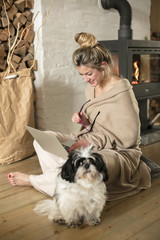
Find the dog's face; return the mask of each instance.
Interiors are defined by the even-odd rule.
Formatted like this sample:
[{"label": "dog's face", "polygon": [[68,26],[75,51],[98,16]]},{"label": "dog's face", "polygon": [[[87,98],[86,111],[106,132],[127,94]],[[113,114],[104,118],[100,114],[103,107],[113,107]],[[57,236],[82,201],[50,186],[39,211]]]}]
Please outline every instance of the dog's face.
[{"label": "dog's face", "polygon": [[102,181],[106,181],[108,180],[108,176],[107,169],[101,156],[97,153],[92,153],[91,151],[91,147],[89,147],[84,149],[72,151],[69,155],[69,157],[65,164],[64,164],[62,168],[61,175],[62,179],[64,179],[70,182],[74,182],[78,183],[86,181],[90,183],[94,182],[94,180],[99,178]]}]

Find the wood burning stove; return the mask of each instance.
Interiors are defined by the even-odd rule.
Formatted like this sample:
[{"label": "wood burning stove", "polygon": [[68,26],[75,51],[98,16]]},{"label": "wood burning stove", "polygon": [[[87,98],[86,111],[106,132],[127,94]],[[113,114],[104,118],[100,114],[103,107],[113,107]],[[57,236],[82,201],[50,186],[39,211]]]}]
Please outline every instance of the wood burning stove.
[{"label": "wood burning stove", "polygon": [[142,131],[147,129],[149,123],[148,116],[148,110],[147,106],[148,106],[147,100],[153,98],[160,97],[160,42],[156,41],[131,40],[129,39],[119,39],[121,40],[105,41],[99,41],[103,46],[109,49],[112,55],[116,70],[119,74],[128,79],[133,86],[134,92],[139,104],[140,112],[140,117],[141,121]]},{"label": "wood burning stove", "polygon": [[118,40],[102,41],[98,41],[111,52],[116,69],[117,73],[128,79],[133,86],[133,90],[138,101],[140,112],[141,128],[142,132],[147,130],[149,125],[148,112],[148,102],[150,99],[160,97],[160,41],[136,40],[132,40],[132,36],[131,21],[132,13],[130,5],[126,0],[101,0],[102,7],[108,10],[111,8],[117,9],[120,15],[120,28],[118,31]]}]

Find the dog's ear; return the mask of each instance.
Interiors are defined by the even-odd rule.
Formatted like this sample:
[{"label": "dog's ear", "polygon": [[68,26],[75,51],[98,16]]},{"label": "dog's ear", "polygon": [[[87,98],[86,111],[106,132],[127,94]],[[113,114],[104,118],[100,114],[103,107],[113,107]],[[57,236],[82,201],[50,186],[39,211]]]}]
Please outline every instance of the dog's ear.
[{"label": "dog's ear", "polygon": [[74,182],[75,173],[76,173],[74,166],[72,162],[72,155],[74,154],[70,153],[68,159],[64,165],[62,166],[61,173],[61,178],[65,180],[70,182]]},{"label": "dog's ear", "polygon": [[103,177],[103,181],[105,182],[106,181],[109,179],[108,171],[106,166],[101,155],[97,153],[92,153],[92,154],[95,158],[96,159],[95,163],[97,170],[101,173]]}]

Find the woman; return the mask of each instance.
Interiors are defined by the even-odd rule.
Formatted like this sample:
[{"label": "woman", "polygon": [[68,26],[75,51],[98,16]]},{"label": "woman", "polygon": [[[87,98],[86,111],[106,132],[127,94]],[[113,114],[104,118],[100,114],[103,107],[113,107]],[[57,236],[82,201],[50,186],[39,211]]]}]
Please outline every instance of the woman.
[{"label": "woman", "polygon": [[[109,180],[106,182],[109,200],[113,200],[118,199],[138,193],[140,190],[149,188],[151,184],[150,168],[140,160],[141,155],[141,151],[139,147],[140,141],[140,132],[139,109],[131,86],[128,80],[118,76],[115,72],[111,57],[107,50],[99,44],[94,36],[88,33],[80,33],[75,36],[75,40],[80,46],[73,54],[73,61],[79,73],[88,84],[85,91],[87,101],[80,110],[73,115],[72,121],[81,125],[81,130],[75,134],[67,135],[51,132],[51,134],[55,134],[61,142],[70,139],[77,140],[70,148],[69,152],[77,148],[85,147],[92,144],[94,151],[99,153],[103,158],[108,170],[109,176]],[[33,186],[40,191],[52,196],[54,195],[55,184],[55,180],[59,171],[59,167],[63,165],[65,160],[47,153],[39,146],[37,142],[33,142],[43,171],[43,174],[38,176],[32,175],[31,176],[21,173],[13,173],[9,174],[9,180],[12,185],[22,186]]]}]

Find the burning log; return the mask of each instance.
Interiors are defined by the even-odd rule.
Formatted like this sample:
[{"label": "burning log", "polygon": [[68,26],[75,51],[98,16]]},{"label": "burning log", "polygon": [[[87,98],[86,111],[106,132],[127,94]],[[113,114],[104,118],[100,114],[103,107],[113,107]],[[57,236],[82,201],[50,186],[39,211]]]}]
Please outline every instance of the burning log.
[{"label": "burning log", "polygon": [[[34,46],[33,42],[34,40],[35,34],[33,30],[33,25],[31,25],[32,21],[33,14],[31,10],[34,6],[34,0],[0,0],[0,72],[5,71],[7,67],[7,58],[10,50],[11,52],[14,44],[16,46],[11,59],[11,71],[18,70],[24,68],[30,68],[34,62],[33,63],[34,55]],[[36,60],[32,70],[37,71],[37,63]],[[23,33],[23,36],[20,35]]]}]

